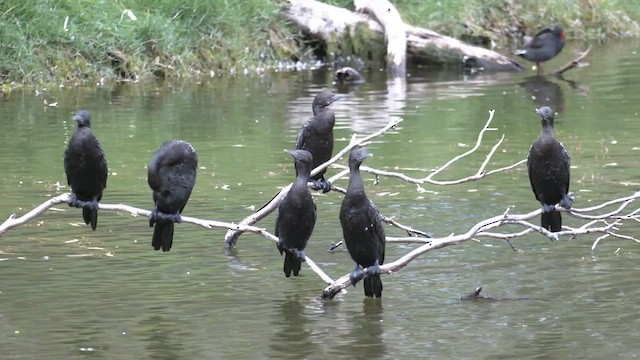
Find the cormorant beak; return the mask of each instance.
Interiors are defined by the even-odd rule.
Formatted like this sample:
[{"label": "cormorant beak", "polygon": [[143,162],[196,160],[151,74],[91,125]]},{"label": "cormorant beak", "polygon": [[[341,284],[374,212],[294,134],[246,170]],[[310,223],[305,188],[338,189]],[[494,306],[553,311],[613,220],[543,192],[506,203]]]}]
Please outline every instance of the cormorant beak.
[{"label": "cormorant beak", "polygon": [[341,94],[334,94],[331,98],[327,100],[325,107],[327,107],[333,103],[337,101],[348,97],[347,95]]},{"label": "cormorant beak", "polygon": [[283,151],[294,157],[294,159],[298,159],[298,157],[295,151],[295,150],[284,149]]},{"label": "cormorant beak", "polygon": [[373,157],[373,155],[365,150],[363,150],[358,153],[358,161],[363,161],[368,158]]}]

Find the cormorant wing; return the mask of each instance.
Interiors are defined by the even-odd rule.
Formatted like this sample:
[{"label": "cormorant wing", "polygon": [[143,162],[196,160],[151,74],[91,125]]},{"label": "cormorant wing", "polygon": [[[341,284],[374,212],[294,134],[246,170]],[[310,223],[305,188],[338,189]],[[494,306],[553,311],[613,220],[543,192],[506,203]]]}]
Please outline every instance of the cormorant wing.
[{"label": "cormorant wing", "polygon": [[297,137],[296,142],[295,149],[304,149],[307,142],[311,134],[310,133],[310,124],[313,119],[311,119],[304,124],[299,133]]},{"label": "cormorant wing", "polygon": [[533,181],[533,177],[532,175],[534,170],[530,160],[531,154],[533,150],[534,146],[537,142],[536,140],[531,146],[528,153],[527,161],[527,165],[529,177],[530,182],[532,190],[536,198],[536,200],[540,201],[537,190],[536,189]]},{"label": "cormorant wing", "polygon": [[381,253],[378,260],[380,265],[384,264],[385,250],[385,246],[386,238],[384,230],[382,223],[383,222],[382,215],[373,202],[369,199],[370,206],[368,208],[368,215],[372,226],[369,227],[368,232],[370,235],[373,242],[374,240],[377,244],[377,248]]},{"label": "cormorant wing", "polygon": [[560,143],[562,147],[564,162],[565,169],[567,176],[565,190],[565,194],[568,194],[569,190],[570,178],[570,163],[571,163],[569,154],[568,153],[564,147],[562,143]]}]

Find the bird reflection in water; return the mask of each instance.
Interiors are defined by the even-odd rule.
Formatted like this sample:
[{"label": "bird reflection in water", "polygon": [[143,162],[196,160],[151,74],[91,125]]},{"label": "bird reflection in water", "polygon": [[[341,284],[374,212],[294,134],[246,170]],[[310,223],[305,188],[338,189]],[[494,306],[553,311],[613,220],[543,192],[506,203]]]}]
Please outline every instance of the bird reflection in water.
[{"label": "bird reflection in water", "polygon": [[[187,350],[184,345],[184,340],[191,336],[178,328],[177,325],[182,323],[176,319],[168,318],[162,315],[153,315],[142,321],[139,325],[140,332],[144,334],[147,351],[152,359],[163,360],[170,360],[184,358]],[[164,308],[158,311],[167,311]],[[157,314],[156,311],[151,311],[151,313]]]},{"label": "bird reflection in water", "polygon": [[536,75],[525,78],[525,81],[519,84],[529,93],[536,107],[537,108],[544,106],[550,107],[559,113],[563,113],[565,109],[565,100],[563,91],[559,84],[551,80],[544,76]]},{"label": "bird reflection in water", "polygon": [[348,321],[352,324],[347,335],[342,338],[346,341],[340,348],[340,353],[352,359],[373,359],[385,357],[387,350],[383,337],[384,333],[383,322],[383,307],[381,298],[364,298],[362,311],[350,312],[346,316],[352,315]]},{"label": "bird reflection in water", "polygon": [[305,315],[305,306],[296,298],[289,298],[280,303],[276,312],[276,317],[272,323],[274,331],[272,339],[269,345],[271,352],[269,358],[288,359],[303,359],[312,357],[313,354],[318,354],[319,350],[317,344],[313,343],[311,331],[314,325],[310,320],[311,317]]}]

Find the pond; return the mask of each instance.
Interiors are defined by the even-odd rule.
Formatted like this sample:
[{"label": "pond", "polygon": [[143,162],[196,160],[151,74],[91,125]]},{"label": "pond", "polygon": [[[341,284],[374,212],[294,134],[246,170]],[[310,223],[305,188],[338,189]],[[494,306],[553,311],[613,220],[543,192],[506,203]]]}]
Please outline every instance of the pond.
[{"label": "pond", "polygon": [[[147,218],[100,210],[97,231],[83,224],[80,210],[60,205],[0,237],[0,347],[3,359],[108,359],[421,358],[456,359],[475,358],[635,358],[640,351],[640,283],[635,279],[640,265],[640,244],[620,239],[604,239],[593,252],[590,246],[601,233],[551,241],[537,233],[513,240],[515,251],[503,240],[484,238],[426,253],[395,274],[383,277],[383,301],[365,301],[361,284],[329,301],[318,300],[325,283],[304,264],[299,278],[286,278],[282,272],[282,259],[273,242],[254,234],[242,234],[234,250],[224,250],[224,229],[207,230],[190,224],[176,224],[173,248],[167,253],[153,251]],[[110,175],[102,202],[151,209],[153,205],[145,171],[151,155],[167,138],[190,141],[199,155],[197,182],[183,215],[236,223],[256,210],[295,177],[292,160],[283,150],[293,148],[299,127],[310,117],[312,96],[331,83],[331,70],[319,70],[208,80],[197,83],[124,84],[113,88],[17,90],[0,101],[0,191],[3,219],[14,213],[21,215],[54,196],[68,191],[61,158],[76,123],[70,119],[76,109],[89,109],[93,115],[92,128],[106,152]],[[568,71],[565,81],[551,76],[535,77],[534,72],[469,75],[412,68],[405,84],[388,83],[383,72],[363,72],[369,82],[348,91],[349,97],[332,105],[336,115],[336,152],[346,146],[353,133],[363,135],[375,132],[393,118],[403,119],[399,126],[372,141],[367,166],[421,177],[472,147],[492,108],[496,111],[491,127],[478,151],[458,162],[436,179],[455,179],[472,175],[503,133],[506,139],[487,166],[491,170],[523,160],[541,128],[534,107],[548,103],[557,111],[556,136],[564,143],[572,159],[571,190],[579,209],[635,193],[640,183],[640,105],[636,86],[640,81],[639,44],[636,40],[594,45],[587,67]],[[465,232],[477,222],[505,212],[525,214],[539,207],[531,191],[525,165],[475,181],[451,186],[422,185],[423,190],[396,178],[365,175],[366,191],[384,215],[438,236]],[[305,253],[335,279],[354,269],[347,251],[327,252],[329,245],[342,239],[338,216],[342,194],[314,194],[319,218]],[[545,66],[548,71],[575,57],[585,44],[568,44],[561,56]],[[467,302],[458,299],[477,287],[505,301]],[[386,262],[398,259],[417,245],[387,243]],[[638,238],[639,227],[629,220],[618,231]],[[565,214],[565,225],[577,226],[586,222]],[[274,214],[257,224],[273,231]],[[387,235],[404,236],[404,231],[387,226]],[[346,177],[335,183],[346,188]],[[329,177],[339,171],[330,167]]]}]

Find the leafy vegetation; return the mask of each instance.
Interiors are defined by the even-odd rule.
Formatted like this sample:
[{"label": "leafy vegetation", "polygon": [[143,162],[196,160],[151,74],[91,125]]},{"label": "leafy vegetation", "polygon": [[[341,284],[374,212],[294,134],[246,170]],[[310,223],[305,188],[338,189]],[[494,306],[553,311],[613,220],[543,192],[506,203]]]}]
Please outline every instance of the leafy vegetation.
[{"label": "leafy vegetation", "polygon": [[[292,28],[278,12],[284,0],[251,0],[239,1],[217,0],[4,0],[0,15],[0,82],[16,81],[24,83],[86,83],[121,78],[135,79],[149,77],[187,78],[253,70],[278,64],[283,61],[306,59],[310,52],[306,49],[297,29]],[[571,38],[601,38],[611,36],[637,36],[640,32],[640,0],[552,0],[545,2],[530,0],[460,0],[434,1],[396,0],[396,5],[407,22],[455,36],[468,34],[479,35],[500,42],[522,33],[532,34],[538,28],[554,23],[563,24]],[[328,2],[345,7],[353,7],[352,1],[334,0]]]}]

